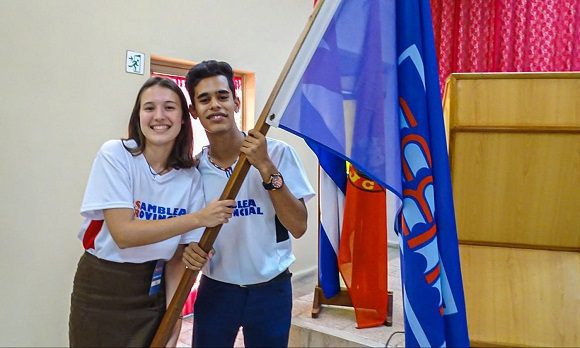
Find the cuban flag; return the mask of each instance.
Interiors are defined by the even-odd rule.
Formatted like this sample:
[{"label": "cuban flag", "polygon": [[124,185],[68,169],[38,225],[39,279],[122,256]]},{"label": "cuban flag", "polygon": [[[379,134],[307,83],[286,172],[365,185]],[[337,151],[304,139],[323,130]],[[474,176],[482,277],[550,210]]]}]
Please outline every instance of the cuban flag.
[{"label": "cuban flag", "polygon": [[326,298],[332,298],[340,292],[339,268],[338,260],[341,231],[344,218],[344,210],[347,180],[346,164],[345,160],[321,147],[317,143],[306,140],[308,144],[318,157],[320,166],[319,179],[320,210],[319,243],[319,274],[320,286]]},{"label": "cuban flag", "polygon": [[[332,176],[332,170],[325,168],[325,158],[350,162],[368,177],[377,182],[395,197],[396,220],[391,222],[398,233],[400,245],[406,346],[469,346],[448,159],[441,104],[429,0],[319,0],[311,26],[272,106],[269,123],[302,137],[316,151],[328,183],[321,183],[321,190],[332,192],[333,184],[336,199],[321,197],[322,230],[329,235],[341,229],[341,186],[343,179]],[[325,240],[321,237],[321,243],[334,247],[334,237],[330,236]],[[323,257],[321,249],[321,272],[324,277]]]}]

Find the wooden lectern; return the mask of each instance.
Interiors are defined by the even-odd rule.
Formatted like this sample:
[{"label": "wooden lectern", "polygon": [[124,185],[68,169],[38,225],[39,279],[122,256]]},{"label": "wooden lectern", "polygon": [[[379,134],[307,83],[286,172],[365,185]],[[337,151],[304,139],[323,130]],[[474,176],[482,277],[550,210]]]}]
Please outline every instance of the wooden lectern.
[{"label": "wooden lectern", "polygon": [[453,74],[447,81],[444,103],[460,252],[470,338],[473,346],[580,346],[580,73],[486,73],[482,74]]}]

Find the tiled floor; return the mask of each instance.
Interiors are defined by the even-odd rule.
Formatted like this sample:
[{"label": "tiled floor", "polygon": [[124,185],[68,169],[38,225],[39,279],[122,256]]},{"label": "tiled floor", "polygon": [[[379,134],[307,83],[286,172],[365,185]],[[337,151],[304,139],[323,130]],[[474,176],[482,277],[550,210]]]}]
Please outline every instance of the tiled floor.
[{"label": "tiled floor", "polygon": [[[317,282],[316,277],[317,277],[316,270],[299,277],[293,277],[293,295],[295,299],[299,298],[314,292],[314,288]],[[183,319],[182,329],[177,343],[177,347],[191,347],[193,322],[193,316],[190,316]],[[234,345],[236,347],[244,347],[243,342],[243,336],[241,330]]]}]

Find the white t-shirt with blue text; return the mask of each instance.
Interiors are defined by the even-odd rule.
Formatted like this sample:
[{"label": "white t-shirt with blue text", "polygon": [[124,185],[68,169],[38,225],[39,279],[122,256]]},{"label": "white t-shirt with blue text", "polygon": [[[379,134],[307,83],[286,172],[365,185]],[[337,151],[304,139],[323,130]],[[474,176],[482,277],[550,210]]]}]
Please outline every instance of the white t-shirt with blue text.
[{"label": "white t-shirt with blue text", "polygon": [[[262,177],[257,169],[251,166],[236,197],[236,208],[229,222],[223,225],[213,246],[215,254],[202,270],[203,274],[218,281],[241,285],[253,284],[268,281],[289,267],[295,260],[288,231],[276,221],[275,211],[270,199],[268,191],[262,186]],[[281,141],[267,138],[268,153],[274,164],[282,175],[286,186],[295,197],[306,201],[314,195],[314,191],[308,180],[296,153],[290,146]],[[229,178],[229,173],[216,167],[208,160],[208,148],[204,148],[199,156],[200,160],[198,167],[202,175],[203,188],[207,203],[219,198]],[[197,241],[201,237],[201,233],[197,231]]]},{"label": "white t-shirt with blue text", "polygon": [[[103,209],[124,208],[134,209],[135,218],[143,220],[155,220],[172,218],[199,210],[205,205],[200,174],[196,167],[188,168],[174,169],[163,175],[154,175],[151,171],[148,163],[142,154],[134,156],[125,149],[121,140],[111,140],[102,145],[93,163],[81,207],[81,215],[85,218],[78,236],[87,251],[101,259],[117,262],[141,263],[154,260],[167,260],[172,257],[179,244],[187,244],[194,240],[193,231],[152,244],[122,249],[115,243],[104,219]],[[135,141],[124,141],[127,147],[135,147]]]}]

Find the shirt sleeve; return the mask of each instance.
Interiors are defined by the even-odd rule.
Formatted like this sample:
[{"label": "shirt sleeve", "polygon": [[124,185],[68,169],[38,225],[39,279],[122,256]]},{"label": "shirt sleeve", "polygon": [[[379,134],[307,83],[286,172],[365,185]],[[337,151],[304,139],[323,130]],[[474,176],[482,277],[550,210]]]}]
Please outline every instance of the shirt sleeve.
[{"label": "shirt sleeve", "polygon": [[133,196],[129,164],[126,159],[129,154],[125,149],[120,141],[109,141],[102,146],[94,160],[86,188],[81,207],[81,216],[91,219],[103,219],[103,210],[111,208],[133,208]]},{"label": "shirt sleeve", "polygon": [[306,202],[315,195],[315,193],[308,179],[300,161],[294,149],[288,145],[284,143],[280,156],[279,162],[277,165],[278,170],[283,176],[285,184],[293,195],[298,199],[302,199]]},{"label": "shirt sleeve", "polygon": [[[201,174],[196,170],[196,174],[193,181],[191,189],[190,197],[189,212],[187,213],[192,213],[201,210],[205,205],[205,198],[202,185]],[[204,231],[205,231],[205,227],[201,227],[185,233],[181,235],[180,244],[188,244],[192,242],[199,242]]]}]

